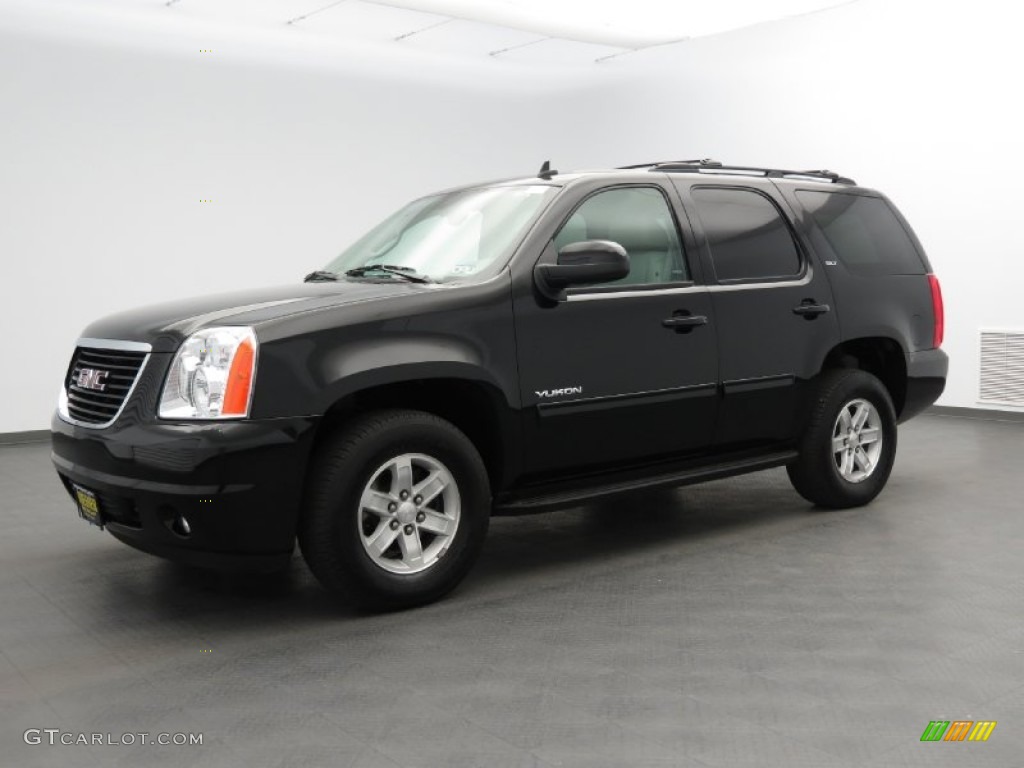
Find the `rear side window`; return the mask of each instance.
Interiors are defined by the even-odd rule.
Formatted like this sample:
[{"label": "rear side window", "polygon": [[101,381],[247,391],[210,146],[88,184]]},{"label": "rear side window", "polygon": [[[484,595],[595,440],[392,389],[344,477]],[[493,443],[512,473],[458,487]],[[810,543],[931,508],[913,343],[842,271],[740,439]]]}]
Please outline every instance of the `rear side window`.
[{"label": "rear side window", "polygon": [[717,280],[760,280],[798,275],[801,268],[800,257],[788,226],[777,208],[768,198],[752,190],[715,188],[695,188],[692,194],[708,243]]},{"label": "rear side window", "polygon": [[882,198],[830,192],[798,191],[797,196],[818,225],[838,259],[852,272],[866,274],[924,274],[924,266],[911,238],[887,202]]}]

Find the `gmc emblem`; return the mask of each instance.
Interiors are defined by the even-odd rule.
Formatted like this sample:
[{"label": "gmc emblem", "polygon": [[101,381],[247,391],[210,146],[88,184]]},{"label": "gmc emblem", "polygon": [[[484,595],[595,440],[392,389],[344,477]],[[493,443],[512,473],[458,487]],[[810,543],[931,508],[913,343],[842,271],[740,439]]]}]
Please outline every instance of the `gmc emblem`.
[{"label": "gmc emblem", "polygon": [[109,375],[108,371],[86,368],[80,368],[73,382],[81,389],[100,391],[104,391],[106,387],[106,380]]}]

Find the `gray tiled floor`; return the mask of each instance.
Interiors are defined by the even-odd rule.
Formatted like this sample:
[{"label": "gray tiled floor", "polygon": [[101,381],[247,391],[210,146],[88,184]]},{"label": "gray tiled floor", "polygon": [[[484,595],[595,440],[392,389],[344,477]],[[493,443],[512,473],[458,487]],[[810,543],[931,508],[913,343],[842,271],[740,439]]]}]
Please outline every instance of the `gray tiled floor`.
[{"label": "gray tiled floor", "polygon": [[[133,551],[78,521],[49,468],[45,445],[0,446],[0,763],[13,766],[349,766],[353,768],[613,766],[1001,766],[1024,766],[1024,425],[935,416],[905,424],[897,467],[886,493],[867,509],[821,513],[799,500],[781,470],[544,517],[495,520],[481,564],[457,592],[440,604],[402,614],[367,617],[331,603],[298,561],[280,577],[205,576]],[[203,746],[36,746],[23,743],[25,728],[58,728],[65,732],[203,732]],[[985,719],[999,722],[988,744],[920,743],[918,738],[931,719]]]}]

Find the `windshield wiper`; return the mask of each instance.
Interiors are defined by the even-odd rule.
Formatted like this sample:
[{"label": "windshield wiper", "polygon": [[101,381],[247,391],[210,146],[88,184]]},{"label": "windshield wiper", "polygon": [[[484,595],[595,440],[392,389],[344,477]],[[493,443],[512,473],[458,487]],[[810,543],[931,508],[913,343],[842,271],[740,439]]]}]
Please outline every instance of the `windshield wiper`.
[{"label": "windshield wiper", "polygon": [[370,264],[347,270],[344,274],[351,277],[360,277],[365,275],[369,272],[377,271],[398,276],[410,282],[423,283],[429,283],[433,281],[430,278],[416,274],[413,268],[396,265],[380,264]]},{"label": "windshield wiper", "polygon": [[322,270],[317,270],[305,275],[304,282],[334,282],[338,280],[338,275],[333,272]]}]

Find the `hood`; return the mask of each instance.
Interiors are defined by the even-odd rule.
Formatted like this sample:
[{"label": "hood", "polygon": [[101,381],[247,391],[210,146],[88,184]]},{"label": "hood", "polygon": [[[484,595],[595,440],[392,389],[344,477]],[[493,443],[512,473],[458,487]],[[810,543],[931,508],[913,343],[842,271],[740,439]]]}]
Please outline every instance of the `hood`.
[{"label": "hood", "polygon": [[386,282],[381,281],[322,283],[302,283],[271,288],[233,292],[156,304],[108,316],[89,325],[81,335],[86,338],[137,341],[151,344],[154,352],[174,352],[188,335],[203,327],[218,325],[249,325],[254,326],[292,314],[380,299],[405,296],[437,287],[395,280]]}]

